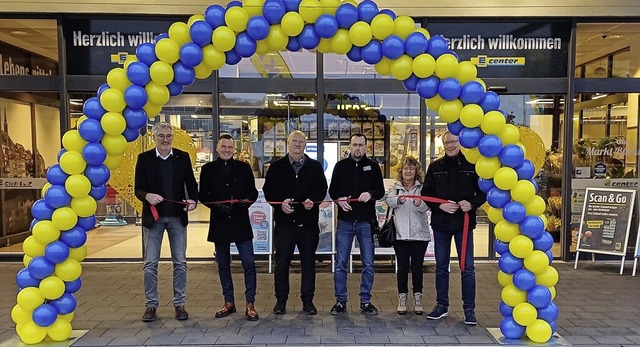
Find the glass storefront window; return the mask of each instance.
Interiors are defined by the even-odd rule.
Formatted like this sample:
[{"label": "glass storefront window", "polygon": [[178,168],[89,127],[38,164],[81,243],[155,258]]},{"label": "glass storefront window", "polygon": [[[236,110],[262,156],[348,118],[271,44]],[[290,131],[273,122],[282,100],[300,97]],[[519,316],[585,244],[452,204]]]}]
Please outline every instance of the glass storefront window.
[{"label": "glass storefront window", "polygon": [[281,51],[264,54],[255,54],[251,57],[242,59],[237,65],[225,65],[219,71],[219,77],[254,78],[316,78],[316,53],[304,50],[297,52]]},{"label": "glass storefront window", "polygon": [[631,51],[627,50],[613,55],[613,70],[612,77],[624,78],[628,78],[632,76],[632,72],[630,68],[631,64]]},{"label": "glass storefront window", "polygon": [[578,23],[576,33],[576,64],[577,68],[585,67],[584,75],[576,74],[577,78],[632,78],[637,77],[640,65],[636,52],[640,49],[637,45],[638,41],[635,39],[640,28],[640,23],[629,23],[614,22],[610,23]]},{"label": "glass storefront window", "polygon": [[369,79],[394,78],[389,75],[381,75],[376,72],[374,66],[363,61],[356,62],[352,61],[345,55],[340,55],[332,53],[324,54],[323,60],[324,78],[335,79],[345,78],[354,79]]}]

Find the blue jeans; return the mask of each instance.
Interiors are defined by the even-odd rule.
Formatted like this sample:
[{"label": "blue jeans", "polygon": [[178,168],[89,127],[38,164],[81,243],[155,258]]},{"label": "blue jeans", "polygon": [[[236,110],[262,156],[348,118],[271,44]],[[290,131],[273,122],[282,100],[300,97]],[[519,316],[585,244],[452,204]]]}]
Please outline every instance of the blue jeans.
[{"label": "blue jeans", "polygon": [[157,308],[159,304],[157,288],[158,276],[158,266],[164,230],[167,230],[173,266],[173,289],[174,293],[173,302],[174,306],[184,305],[186,300],[187,272],[186,249],[186,229],[182,224],[180,217],[160,217],[154,224],[152,228],[147,228],[143,227],[144,257],[144,286],[147,306]]},{"label": "blue jeans", "polygon": [[[436,263],[436,278],[435,282],[437,295],[436,300],[437,304],[445,307],[449,306],[449,271],[450,261],[452,236],[455,240],[457,253],[461,254],[462,239],[463,231],[454,232],[438,230],[434,229],[434,247]],[[461,273],[463,309],[475,309],[476,289],[476,281],[473,250],[474,250],[473,239],[473,230],[470,230],[468,234],[466,255],[465,262],[465,271]]]},{"label": "blue jeans", "polygon": [[360,294],[360,299],[361,303],[369,303],[371,299],[371,291],[374,280],[374,243],[371,234],[371,227],[369,222],[350,222],[339,220],[336,235],[336,260],[334,272],[334,277],[335,295],[337,300],[343,302],[347,302],[347,267],[352,248],[353,240],[355,236],[358,241],[360,249],[360,255],[363,267],[361,277]]},{"label": "blue jeans", "polygon": [[[256,291],[256,271],[254,259],[253,243],[252,239],[236,244],[243,268],[244,272],[245,290],[245,296],[247,303],[254,303]],[[234,302],[234,290],[230,267],[231,263],[230,243],[215,243],[216,259],[218,266],[218,271],[225,302]]]}]

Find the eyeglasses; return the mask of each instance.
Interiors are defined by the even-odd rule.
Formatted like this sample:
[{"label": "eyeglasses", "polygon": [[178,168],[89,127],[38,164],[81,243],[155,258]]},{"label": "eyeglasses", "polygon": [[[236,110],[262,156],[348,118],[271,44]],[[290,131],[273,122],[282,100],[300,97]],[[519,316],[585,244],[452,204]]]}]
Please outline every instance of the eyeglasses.
[{"label": "eyeglasses", "polygon": [[445,141],[443,142],[445,146],[446,145],[450,145],[458,143],[458,140],[448,140],[450,141]]},{"label": "eyeglasses", "polygon": [[172,139],[173,135],[171,134],[157,134],[156,137],[162,140],[168,139],[166,140],[168,140]]}]

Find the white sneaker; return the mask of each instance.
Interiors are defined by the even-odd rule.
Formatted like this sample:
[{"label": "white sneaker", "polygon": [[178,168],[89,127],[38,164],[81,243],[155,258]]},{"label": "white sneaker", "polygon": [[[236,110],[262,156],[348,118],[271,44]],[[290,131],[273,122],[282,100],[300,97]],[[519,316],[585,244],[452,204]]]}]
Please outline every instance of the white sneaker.
[{"label": "white sneaker", "polygon": [[403,315],[407,313],[407,293],[399,293],[398,296],[398,303],[397,312],[398,314]]}]

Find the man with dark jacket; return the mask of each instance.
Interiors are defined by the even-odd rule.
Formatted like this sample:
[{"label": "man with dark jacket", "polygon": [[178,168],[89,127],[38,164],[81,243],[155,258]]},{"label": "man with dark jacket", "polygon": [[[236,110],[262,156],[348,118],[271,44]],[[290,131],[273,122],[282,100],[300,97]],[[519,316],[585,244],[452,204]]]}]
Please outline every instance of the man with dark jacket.
[{"label": "man with dark jacket", "polygon": [[371,229],[371,223],[377,223],[375,208],[375,202],[383,197],[385,193],[382,174],[378,163],[366,157],[365,153],[367,140],[363,134],[357,133],[351,136],[349,145],[350,151],[350,156],[339,161],[334,168],[328,194],[338,205],[338,223],[336,235],[336,261],[334,275],[335,294],[337,302],[331,309],[331,315],[339,315],[346,312],[347,292],[347,266],[352,247],[354,236],[358,240],[363,268],[361,277],[360,296],[360,309],[363,314],[370,315],[378,315],[378,310],[371,302],[371,291],[374,279],[374,246]]},{"label": "man with dark jacket", "polygon": [[136,163],[134,188],[136,197],[143,202],[142,218],[144,250],[144,282],[146,301],[146,310],[141,320],[148,322],[156,319],[156,311],[159,304],[157,291],[158,265],[164,230],[167,231],[173,265],[173,280],[175,316],[178,320],[188,320],[188,314],[185,308],[187,280],[186,241],[186,227],[188,223],[187,211],[195,210],[198,193],[197,183],[195,179],[189,154],[172,147],[173,129],[169,123],[160,122],[155,124],[152,131],[156,144],[155,148],[140,154]]},{"label": "man with dark jacket", "polygon": [[438,319],[448,316],[449,268],[451,251],[451,241],[454,237],[458,255],[462,254],[464,213],[469,213],[469,223],[465,259],[464,270],[461,274],[463,306],[465,317],[465,324],[470,325],[477,324],[475,313],[476,284],[473,252],[474,248],[472,232],[476,225],[476,211],[486,200],[486,196],[478,187],[478,176],[475,171],[475,165],[469,163],[461,152],[458,137],[447,131],[442,137],[445,150],[445,156],[436,160],[429,165],[425,178],[421,195],[439,198],[450,201],[446,203],[437,203],[427,202],[431,210],[431,224],[434,234],[434,246],[436,262],[436,289],[437,293],[436,304],[432,312],[427,315],[427,319]]},{"label": "man with dark jacket", "polygon": [[273,233],[275,252],[275,265],[274,278],[276,303],[272,311],[276,314],[286,314],[286,302],[290,291],[289,280],[289,270],[295,247],[298,247],[301,265],[301,298],[303,305],[303,310],[309,315],[317,315],[317,309],[313,303],[316,273],[315,266],[315,257],[319,239],[319,205],[326,195],[327,185],[322,164],[304,154],[306,138],[303,132],[293,130],[288,139],[288,155],[272,163],[267,173],[263,189],[267,201],[278,202],[273,205],[275,227]]},{"label": "man with dark jacket", "polygon": [[[253,246],[253,234],[248,212],[249,206],[258,198],[258,192],[255,186],[255,180],[251,168],[247,163],[233,159],[235,148],[235,142],[229,134],[223,134],[219,137],[216,149],[218,154],[218,159],[203,166],[200,178],[200,202],[210,208],[210,221],[208,237],[208,241],[215,243],[216,259],[218,266],[218,271],[225,302],[222,308],[216,312],[215,317],[220,318],[236,312],[233,283],[230,268],[231,263],[230,244],[234,242],[239,253],[244,272],[246,306],[245,315],[248,321],[257,321],[259,317],[254,305],[256,290],[256,273]],[[218,201],[237,199],[242,202],[230,203],[218,203]]]}]

